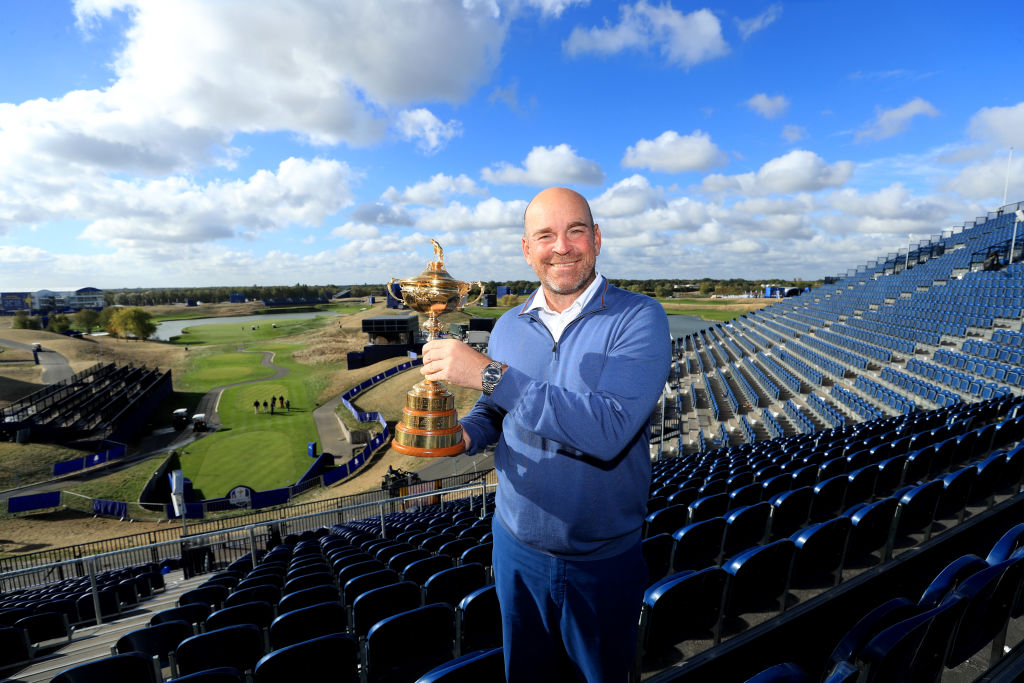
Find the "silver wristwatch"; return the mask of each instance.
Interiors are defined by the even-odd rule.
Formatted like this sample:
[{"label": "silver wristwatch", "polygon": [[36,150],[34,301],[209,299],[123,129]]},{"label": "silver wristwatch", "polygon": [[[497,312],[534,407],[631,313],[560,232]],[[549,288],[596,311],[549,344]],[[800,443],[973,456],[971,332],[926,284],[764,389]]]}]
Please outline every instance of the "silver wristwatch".
[{"label": "silver wristwatch", "polygon": [[481,373],[482,389],[483,393],[487,395],[491,395],[497,386],[502,377],[503,371],[503,364],[497,361],[492,361],[482,369]]}]

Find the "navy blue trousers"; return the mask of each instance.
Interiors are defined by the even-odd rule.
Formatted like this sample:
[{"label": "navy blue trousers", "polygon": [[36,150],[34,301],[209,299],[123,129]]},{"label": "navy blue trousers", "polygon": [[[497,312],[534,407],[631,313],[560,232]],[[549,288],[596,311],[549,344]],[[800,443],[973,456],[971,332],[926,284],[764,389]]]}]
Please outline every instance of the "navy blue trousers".
[{"label": "navy blue trousers", "polygon": [[564,683],[575,680],[590,683],[625,683],[634,657],[641,605],[647,577],[647,570],[639,543],[629,551],[608,559],[585,561],[564,560],[543,553],[518,542],[495,517],[493,525],[493,563],[497,593],[501,609],[506,676],[508,683]]}]

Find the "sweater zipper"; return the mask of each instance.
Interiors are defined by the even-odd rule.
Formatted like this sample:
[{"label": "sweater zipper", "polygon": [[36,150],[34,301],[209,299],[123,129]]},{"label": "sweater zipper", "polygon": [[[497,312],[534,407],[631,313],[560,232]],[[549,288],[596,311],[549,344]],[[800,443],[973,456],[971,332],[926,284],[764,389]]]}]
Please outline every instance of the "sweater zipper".
[{"label": "sweater zipper", "polygon": [[[531,313],[530,316],[536,321],[541,324],[543,328],[547,331],[553,342],[552,350],[551,350],[556,362],[558,359],[559,340],[555,340],[551,332],[542,321]],[[596,309],[594,310],[581,312],[576,318],[567,323],[562,333],[564,335],[567,330],[574,324],[586,316],[601,309]]]}]

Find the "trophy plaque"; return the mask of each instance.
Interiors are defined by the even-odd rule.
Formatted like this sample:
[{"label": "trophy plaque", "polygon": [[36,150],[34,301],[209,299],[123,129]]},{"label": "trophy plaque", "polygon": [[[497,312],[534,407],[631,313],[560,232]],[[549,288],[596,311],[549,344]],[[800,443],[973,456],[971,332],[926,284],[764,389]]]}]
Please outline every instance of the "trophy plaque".
[{"label": "trophy plaque", "polygon": [[[463,451],[463,435],[456,411],[454,397],[441,382],[424,379],[408,392],[401,422],[396,427],[392,447],[402,454],[419,457],[440,457],[456,455]],[[410,309],[428,317],[423,326],[427,334],[427,342],[441,337],[441,324],[438,319],[442,314],[461,310],[464,306],[476,304],[483,296],[482,282],[475,283],[480,290],[479,297],[469,304],[461,304],[473,284],[455,280],[444,268],[442,247],[432,239],[435,258],[420,275],[402,280],[392,279],[387,284],[388,291],[394,298],[403,300]],[[392,285],[397,282],[401,288],[400,297],[395,294]]]}]

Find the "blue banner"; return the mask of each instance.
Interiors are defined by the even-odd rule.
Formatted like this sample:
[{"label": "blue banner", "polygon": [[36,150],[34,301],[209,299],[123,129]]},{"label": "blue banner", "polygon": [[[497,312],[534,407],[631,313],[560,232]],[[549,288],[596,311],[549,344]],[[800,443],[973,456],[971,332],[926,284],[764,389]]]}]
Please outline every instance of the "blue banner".
[{"label": "blue banner", "polygon": [[73,460],[55,463],[54,462],[53,471],[54,476],[58,476],[69,473],[78,471],[84,468],[84,458],[78,458]]},{"label": "blue banner", "polygon": [[286,504],[289,499],[290,488],[281,488],[271,490],[254,492],[251,504],[252,509],[257,509],[270,506]]},{"label": "blue banner", "polygon": [[310,458],[316,458],[317,454],[316,455],[316,450],[317,442],[308,442],[307,447],[307,453]]},{"label": "blue banner", "polygon": [[46,508],[57,507],[60,505],[60,491],[49,492],[8,498],[8,513],[14,513]]},{"label": "blue banner", "polygon": [[123,518],[127,518],[127,503],[123,502],[100,499],[93,499],[93,510],[94,514]]},{"label": "blue banner", "polygon": [[107,452],[103,450],[103,452],[91,454],[85,458],[85,467],[91,467],[106,462],[107,458]]}]

